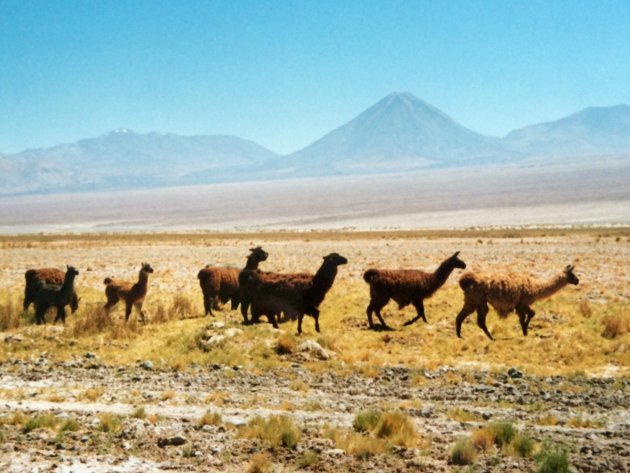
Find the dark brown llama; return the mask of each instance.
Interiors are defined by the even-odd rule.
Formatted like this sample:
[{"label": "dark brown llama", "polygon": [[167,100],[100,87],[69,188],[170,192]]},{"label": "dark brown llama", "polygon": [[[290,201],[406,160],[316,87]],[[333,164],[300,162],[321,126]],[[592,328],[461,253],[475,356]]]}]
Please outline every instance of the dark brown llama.
[{"label": "dark brown llama", "polygon": [[251,301],[252,317],[252,322],[257,322],[262,315],[266,316],[275,328],[278,328],[276,317],[284,314],[287,319],[298,318],[298,334],[302,334],[302,323],[303,317],[306,313],[314,318],[316,331],[320,333],[319,318],[319,306],[332,286],[337,274],[338,266],[347,264],[347,259],[335,252],[323,257],[323,262],[315,275],[306,273],[292,274],[271,274],[256,272],[245,273],[247,277],[253,279],[249,285],[253,297]]},{"label": "dark brown llama", "polygon": [[[240,295],[239,275],[242,271],[239,268],[207,266],[198,272],[198,277],[204,300],[205,315],[209,314],[213,316],[212,308],[218,308],[219,302],[224,304],[231,299],[231,309],[236,311],[241,300]],[[265,261],[269,255],[260,247],[250,248],[250,253],[247,258],[245,269],[252,270],[256,270],[260,262]]]},{"label": "dark brown llama", "polygon": [[45,314],[48,308],[53,307],[57,307],[57,315],[54,322],[60,320],[65,324],[66,315],[65,310],[65,306],[71,303],[74,292],[74,279],[80,272],[73,267],[68,265],[64,277],[62,286],[54,285],[47,285],[43,280],[39,280],[34,302],[35,306],[36,324],[45,324]]},{"label": "dark brown llama", "polygon": [[[30,269],[25,272],[25,286],[23,308],[25,312],[28,308],[35,300],[39,281],[43,281],[48,285],[62,285],[65,277],[65,272],[56,268],[41,268],[37,269]],[[79,299],[75,291],[74,291],[71,298],[70,304],[71,312],[74,313],[78,308]]]},{"label": "dark brown llama", "polygon": [[370,302],[366,311],[370,330],[375,328],[371,314],[375,313],[381,324],[382,329],[392,330],[381,317],[381,309],[392,299],[398,303],[399,310],[412,303],[418,314],[413,318],[405,322],[404,327],[416,322],[420,318],[427,322],[424,307],[423,300],[430,297],[445,283],[454,268],[466,269],[466,264],[458,258],[459,251],[443,261],[432,274],[421,270],[411,270],[402,269],[392,270],[368,269],[364,274],[364,280],[370,285]]}]

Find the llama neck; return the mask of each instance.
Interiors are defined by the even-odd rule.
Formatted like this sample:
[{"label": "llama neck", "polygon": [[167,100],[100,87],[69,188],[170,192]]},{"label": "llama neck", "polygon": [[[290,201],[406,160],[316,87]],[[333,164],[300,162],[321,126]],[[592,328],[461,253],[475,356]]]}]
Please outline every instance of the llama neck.
[{"label": "llama neck", "polygon": [[139,273],[138,283],[137,284],[146,288],[148,284],[148,280],[149,276],[148,273],[142,270]]},{"label": "llama neck", "polygon": [[549,297],[554,294],[568,284],[567,276],[563,273],[553,277],[545,282],[541,282],[534,288],[536,289],[535,294],[537,299],[541,299]]},{"label": "llama neck", "polygon": [[440,264],[440,266],[432,273],[430,282],[429,287],[431,293],[435,292],[438,289],[444,284],[454,269],[454,266],[449,258]]},{"label": "llama neck", "polygon": [[318,307],[323,300],[326,294],[333,284],[337,274],[337,265],[329,263],[328,261],[324,261],[324,262],[313,278],[313,286],[310,292],[310,302],[314,307]]},{"label": "llama neck", "polygon": [[245,269],[249,269],[254,270],[258,268],[259,264],[259,261],[253,254],[247,257],[247,262],[245,268]]},{"label": "llama neck", "polygon": [[75,276],[75,274],[70,272],[67,272],[64,278],[64,281],[62,286],[60,290],[60,293],[64,295],[68,295],[72,294],[73,290],[73,284]]}]

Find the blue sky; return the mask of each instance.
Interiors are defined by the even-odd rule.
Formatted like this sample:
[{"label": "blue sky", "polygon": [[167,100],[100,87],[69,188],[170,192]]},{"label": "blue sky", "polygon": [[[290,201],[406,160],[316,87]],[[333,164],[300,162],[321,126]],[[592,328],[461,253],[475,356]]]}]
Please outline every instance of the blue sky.
[{"label": "blue sky", "polygon": [[69,1],[0,0],[0,152],[8,153],[96,136],[123,126],[139,132],[155,131],[182,134],[229,134],[247,138],[282,154],[296,151],[349,120],[392,91],[407,91],[443,110],[460,123],[481,133],[500,136],[515,128],[562,117],[586,107],[630,103],[630,0],[558,1],[515,0],[403,1],[282,0],[166,1],[97,0]]}]

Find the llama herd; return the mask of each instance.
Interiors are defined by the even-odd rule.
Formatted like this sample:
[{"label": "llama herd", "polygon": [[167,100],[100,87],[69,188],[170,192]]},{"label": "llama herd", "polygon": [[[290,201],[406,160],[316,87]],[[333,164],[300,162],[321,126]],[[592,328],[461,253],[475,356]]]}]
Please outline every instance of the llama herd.
[{"label": "llama herd", "polygon": [[[315,273],[279,273],[260,271],[259,264],[267,260],[269,254],[260,247],[251,248],[244,268],[207,266],[199,271],[198,277],[203,296],[205,314],[215,315],[211,311],[230,301],[232,310],[240,309],[244,324],[258,323],[263,315],[276,329],[279,322],[298,319],[298,333],[302,334],[302,322],[305,314],[314,318],[316,332],[320,332],[319,319],[319,307],[333,284],[340,266],[349,263],[346,258],[335,252],[323,257],[323,263]],[[574,267],[570,265],[547,281],[538,280],[519,273],[483,273],[465,272],[458,281],[464,295],[464,304],[456,319],[456,333],[460,338],[463,321],[473,312],[477,311],[477,323],[489,339],[494,340],[485,323],[490,304],[503,319],[513,310],[517,313],[523,334],[527,336],[529,324],[536,312],[530,306],[537,300],[549,297],[568,284],[577,285],[579,281],[573,272]],[[443,286],[454,269],[466,269],[466,264],[459,257],[459,251],[445,259],[434,272],[408,269],[367,269],[362,277],[369,286],[370,300],[366,310],[369,328],[390,330],[380,312],[392,298],[401,309],[410,304],[416,309],[416,316],[405,322],[406,327],[421,318],[427,323],[423,300],[430,297]],[[79,300],[74,288],[74,280],[79,273],[73,266],[67,266],[66,272],[53,268],[29,269],[25,274],[24,311],[34,302],[37,325],[45,322],[45,312],[54,306],[57,310],[55,321],[65,322],[65,306],[69,305],[72,312],[77,311]],[[108,277],[104,279],[106,300],[104,307],[107,314],[122,299],[125,304],[125,321],[129,318],[132,308],[136,309],[142,322],[146,322],[142,306],[148,290],[149,275],[154,272],[150,264],[142,263],[136,283]],[[373,324],[373,313],[379,319],[380,327]]]}]

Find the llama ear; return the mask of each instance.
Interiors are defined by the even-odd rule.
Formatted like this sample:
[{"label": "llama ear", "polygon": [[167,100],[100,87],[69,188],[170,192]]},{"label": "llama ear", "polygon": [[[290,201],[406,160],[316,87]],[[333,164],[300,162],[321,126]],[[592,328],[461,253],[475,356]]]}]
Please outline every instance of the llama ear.
[{"label": "llama ear", "polygon": [[460,253],[460,251],[456,251],[453,256],[453,257],[457,257]]},{"label": "llama ear", "polygon": [[574,265],[567,265],[565,269],[565,272],[569,273],[569,272],[573,271],[574,267]]}]

